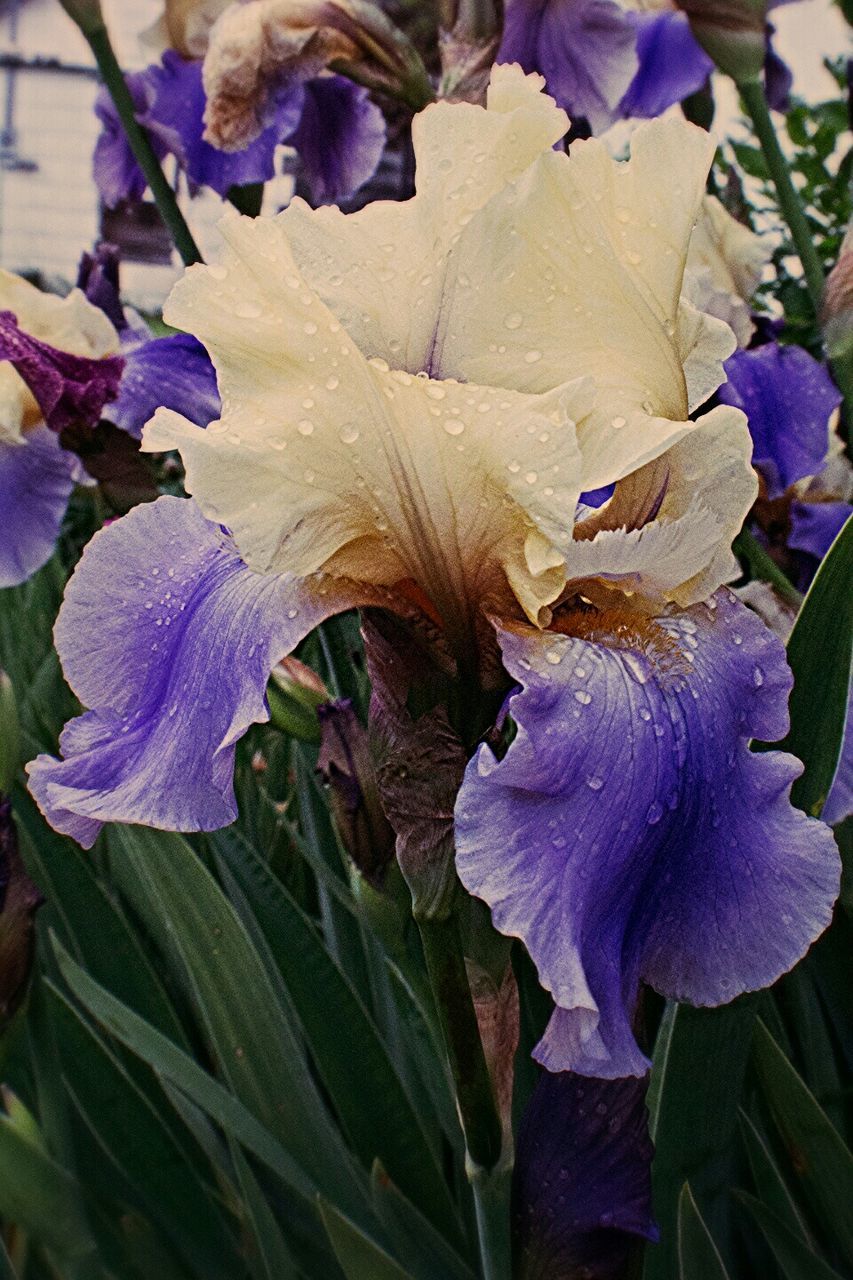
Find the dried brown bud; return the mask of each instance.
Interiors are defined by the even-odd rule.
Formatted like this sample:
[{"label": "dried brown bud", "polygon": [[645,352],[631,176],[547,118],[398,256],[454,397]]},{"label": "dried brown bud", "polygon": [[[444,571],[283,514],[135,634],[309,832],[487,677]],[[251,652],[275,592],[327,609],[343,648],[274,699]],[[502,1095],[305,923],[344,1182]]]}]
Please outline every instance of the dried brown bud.
[{"label": "dried brown bud", "polygon": [[826,280],[821,308],[821,319],[827,351],[831,359],[846,359],[853,356],[853,230],[848,230],[843,242],[839,258]]},{"label": "dried brown bud", "polygon": [[359,871],[375,886],[380,885],[387,867],[394,855],[394,834],[380,804],[377,779],[366,730],[360,722],[350,700],[329,702],[320,708],[321,742],[317,766],[330,790],[333,814],[344,846]]}]

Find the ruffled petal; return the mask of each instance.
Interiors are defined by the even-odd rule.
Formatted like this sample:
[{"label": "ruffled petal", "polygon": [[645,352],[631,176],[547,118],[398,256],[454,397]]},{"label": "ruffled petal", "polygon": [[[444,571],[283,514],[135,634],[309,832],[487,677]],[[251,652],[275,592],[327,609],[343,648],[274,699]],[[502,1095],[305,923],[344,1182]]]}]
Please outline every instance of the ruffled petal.
[{"label": "ruffled petal", "polygon": [[310,589],[290,575],[260,576],[247,569],[222,530],[206,521],[192,501],[166,497],[140,507],[94,536],[68,586],[54,633],[68,683],[89,711],[68,723],[60,739],[61,761],[42,754],[28,766],[31,791],[51,824],[88,848],[105,821],[131,822],[173,830],[209,830],[232,822],[237,813],[232,781],[235,744],[251,724],[269,718],[264,692],[271,669],[319,620],[358,601],[319,583]]},{"label": "ruffled petal", "polygon": [[145,424],[159,407],[164,406],[181,414],[197,426],[205,426],[219,415],[220,405],[215,373],[209,357],[200,342],[189,334],[176,334],[140,342],[134,341],[124,347],[125,367],[117,398],[104,415],[117,426],[138,439]]},{"label": "ruffled petal", "polygon": [[853,506],[845,501],[793,501],[790,508],[790,529],[786,544],[793,550],[804,552],[820,561],[825,555],[853,512]]},{"label": "ruffled petal", "polygon": [[42,426],[27,432],[24,441],[15,443],[0,442],[0,510],[3,514],[3,533],[0,542],[0,588],[11,587],[23,582],[45,564],[53,552],[70,496],[81,470],[78,458],[61,448],[55,434]]},{"label": "ruffled petal", "polygon": [[722,402],[738,407],[746,413],[754,444],[753,461],[764,477],[769,498],[779,498],[793,483],[819,472],[826,461],[829,441],[829,420],[842,400],[825,367],[801,348],[771,342],[759,347],[734,353],[726,363],[727,381],[719,388],[718,397]]},{"label": "ruffled petal", "polygon": [[518,731],[500,762],[485,745],[469,764],[456,808],[457,867],[464,886],[487,902],[499,930],[523,939],[557,1008],[535,1055],[547,1068],[609,1078],[643,1073],[649,1067],[630,1026],[640,981],[669,997],[710,1006],[769,984],[797,961],[830,920],[841,869],[829,828],[791,808],[788,789],[802,767],[789,754],[749,752],[749,737],[775,742],[786,733],[790,677],[782,645],[751,612],[724,591],[707,604],[648,621],[627,612],[570,614],[559,624],[576,635],[505,629],[499,632],[505,667],[522,688],[508,703]]},{"label": "ruffled petal", "polygon": [[[464,232],[454,252],[431,349],[430,367],[446,376],[540,392],[570,376],[591,375],[599,392],[599,404],[578,435],[585,466],[583,487],[590,490],[619,479],[692,429],[687,412],[723,380],[722,362],[735,346],[729,327],[682,305],[680,295],[687,247],[700,204],[713,142],[701,131],[677,119],[642,124],[633,136],[630,162],[619,164],[596,139],[573,145],[571,157],[549,152],[515,183],[498,194]],[[669,173],[671,181],[662,186],[659,173]]]},{"label": "ruffled petal", "polygon": [[693,37],[686,14],[678,12],[650,13],[628,13],[636,32],[636,49],[639,66],[620,104],[620,112],[625,116],[649,118],[660,115],[670,107],[701,89],[714,69],[714,64]]},{"label": "ruffled petal", "polygon": [[373,176],[381,158],[386,138],[385,120],[381,111],[371,100],[366,90],[340,75],[318,76],[305,83],[300,121],[287,140],[299,153],[303,173],[314,203],[325,204],[348,198]]},{"label": "ruffled petal", "polygon": [[147,127],[153,125],[158,133],[171,139],[170,149],[177,156],[191,181],[209,187],[224,197],[231,187],[265,181],[273,176],[275,147],[290,135],[299,122],[303,104],[302,85],[296,84],[277,95],[270,113],[271,119],[259,137],[240,151],[225,153],[204,140],[204,113],[206,100],[202,80],[202,64],[198,61],[186,61],[170,50],[163,55],[161,66],[151,66],[145,73],[152,87],[152,96],[147,110],[138,119]]},{"label": "ruffled petal", "polygon": [[636,37],[629,15],[613,0],[521,0],[511,0],[507,6],[504,32],[497,59],[498,63],[519,63],[526,72],[538,72],[544,75],[548,91],[573,119],[584,117],[595,134],[604,130],[617,118],[619,102],[637,71]]},{"label": "ruffled petal", "polygon": [[583,592],[592,598],[596,588],[631,593],[641,591],[647,601],[674,602],[686,607],[705,599],[739,572],[731,546],[758,494],[757,478],[750,464],[751,441],[743,413],[720,406],[698,419],[695,429],[654,462],[637,470],[617,485],[612,499],[575,527],[574,539],[566,555],[568,580],[596,578],[599,583],[586,585]]},{"label": "ruffled petal", "polygon": [[615,1280],[626,1275],[641,1239],[658,1239],[652,1218],[651,1191],[652,1147],[645,1104],[646,1082],[633,1079],[602,1081],[567,1073],[543,1073],[521,1119],[513,1177],[513,1249],[518,1280],[565,1280],[582,1276],[591,1280]]},{"label": "ruffled petal", "polygon": [[351,215],[329,206],[312,212],[302,200],[294,200],[277,220],[307,283],[333,311],[362,352],[414,373],[424,370],[443,376],[431,360],[437,316],[441,314],[446,286],[447,258],[464,228],[497,192],[513,181],[569,130],[568,117],[542,91],[542,76],[525,76],[518,66],[498,66],[493,69],[486,110],[473,104],[437,102],[413,117],[412,134],[417,159],[416,196],[404,202],[376,201]]}]

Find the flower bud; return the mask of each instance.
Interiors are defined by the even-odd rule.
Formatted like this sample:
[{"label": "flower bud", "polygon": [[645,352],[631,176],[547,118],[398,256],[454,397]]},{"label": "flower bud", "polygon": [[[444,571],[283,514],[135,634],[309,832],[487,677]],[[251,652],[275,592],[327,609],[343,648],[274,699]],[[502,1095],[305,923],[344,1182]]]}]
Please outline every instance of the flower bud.
[{"label": "flower bud", "polygon": [[821,320],[827,352],[831,360],[843,360],[853,356],[853,229],[849,229],[843,241],[839,258],[826,280],[821,307]]},{"label": "flower bud", "polygon": [[320,741],[320,724],[317,714],[318,707],[329,701],[330,695],[322,681],[309,667],[292,657],[286,657],[274,668],[267,690],[272,722],[275,726],[299,740],[316,743]]},{"label": "flower bud", "polygon": [[676,0],[677,5],[688,17],[693,35],[721,71],[739,83],[760,77],[764,64],[766,51],[766,21],[767,0]]},{"label": "flower bud", "polygon": [[60,0],[61,5],[84,34],[88,35],[104,28],[105,24],[99,0]]},{"label": "flower bud", "polygon": [[380,804],[376,773],[370,751],[367,732],[359,720],[350,700],[328,702],[318,712],[321,728],[321,743],[317,766],[330,790],[332,809],[344,847],[358,869],[372,885],[379,886],[394,855],[395,837]]}]

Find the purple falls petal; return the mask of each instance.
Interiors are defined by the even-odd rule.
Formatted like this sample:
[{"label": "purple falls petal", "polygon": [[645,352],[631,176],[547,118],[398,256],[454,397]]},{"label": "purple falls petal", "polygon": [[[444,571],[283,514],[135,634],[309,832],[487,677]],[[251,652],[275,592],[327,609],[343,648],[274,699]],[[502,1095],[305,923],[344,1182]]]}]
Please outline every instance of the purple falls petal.
[{"label": "purple falls petal", "polygon": [[236,742],[252,723],[268,719],[265,690],[271,668],[331,609],[327,601],[308,600],[301,583],[283,575],[258,575],[245,567],[224,532],[206,520],[191,500],[166,497],[142,505],[92,538],[69,584],[54,632],[66,679],[88,711],[68,723],[60,739],[61,761],[42,754],[28,766],[31,791],[51,824],[86,847],[93,843],[103,822],[120,821],[180,830],[209,830],[228,824],[237,816],[232,777]]},{"label": "purple falls petal", "polygon": [[299,153],[305,178],[315,204],[330,203],[348,198],[373,176],[381,158],[386,138],[386,127],[383,114],[371,100],[365,89],[338,75],[315,77],[305,83],[302,114],[298,125],[287,140]]},{"label": "purple falls petal", "polygon": [[498,930],[522,938],[557,1008],[534,1055],[546,1068],[608,1078],[643,1074],[648,1065],[634,1038],[631,1022],[640,982],[647,982],[666,997],[711,1006],[769,984],[794,964],[828,923],[839,882],[839,857],[829,828],[792,808],[788,790],[802,767],[792,756],[779,752],[751,753],[748,740],[776,741],[785,734],[791,677],[781,642],[726,590],[707,604],[640,624],[609,646],[576,637],[520,628],[499,632],[505,668],[522,687],[508,704],[518,732],[500,762],[485,745],[469,764],[456,806],[457,869],[465,888],[488,903]]},{"label": "purple falls petal", "polygon": [[509,0],[503,37],[496,62],[518,62],[526,72],[538,72],[545,76],[548,91],[572,118],[584,116],[595,134],[607,128],[618,116],[618,106],[637,70],[636,38],[633,25],[621,6],[611,0]]},{"label": "purple falls petal", "polygon": [[175,410],[200,426],[206,426],[219,415],[220,405],[215,372],[205,347],[189,334],[177,334],[128,344],[124,349],[126,363],[118,396],[106,415],[115,425],[138,439],[145,424],[160,405]]},{"label": "purple falls petal", "polygon": [[636,29],[636,45],[639,67],[620,104],[620,111],[625,116],[649,118],[656,116],[701,89],[714,69],[714,64],[693,37],[686,14],[679,12],[660,13],[632,13],[630,17]]},{"label": "purple falls petal", "polygon": [[657,1239],[651,1211],[651,1161],[653,1152],[645,1104],[647,1080],[628,1079],[601,1081],[568,1073],[543,1074],[521,1119],[513,1179],[513,1230],[514,1274],[523,1280],[622,1280],[640,1239]]},{"label": "purple falls petal", "polygon": [[45,564],[53,552],[71,492],[81,472],[79,459],[61,448],[57,436],[45,427],[40,426],[26,433],[23,443],[0,443],[0,510],[3,514],[3,532],[0,541],[0,588],[15,586],[23,582]]},{"label": "purple falls petal", "polygon": [[209,187],[224,197],[231,187],[266,181],[274,175],[274,149],[297,126],[302,108],[302,87],[296,84],[276,96],[267,128],[247,148],[234,152],[223,152],[205,141],[203,118],[206,100],[202,82],[202,65],[200,61],[186,61],[172,50],[163,55],[161,66],[152,66],[145,72],[154,90],[150,105],[139,121],[173,139],[170,148],[177,157],[192,182]]},{"label": "purple falls petal", "polygon": [[119,356],[107,356],[98,359],[73,355],[34,338],[19,328],[15,315],[9,311],[0,311],[0,361],[9,361],[32,392],[49,427],[58,433],[71,426],[92,426],[98,422],[105,404],[115,399],[125,361]]},{"label": "purple falls petal", "polygon": [[742,409],[746,413],[753,442],[753,463],[766,480],[768,498],[778,498],[795,482],[820,471],[825,463],[829,440],[827,423],[842,399],[825,367],[800,347],[770,342],[762,346],[735,352],[724,364],[727,380],[716,392],[720,401]]}]

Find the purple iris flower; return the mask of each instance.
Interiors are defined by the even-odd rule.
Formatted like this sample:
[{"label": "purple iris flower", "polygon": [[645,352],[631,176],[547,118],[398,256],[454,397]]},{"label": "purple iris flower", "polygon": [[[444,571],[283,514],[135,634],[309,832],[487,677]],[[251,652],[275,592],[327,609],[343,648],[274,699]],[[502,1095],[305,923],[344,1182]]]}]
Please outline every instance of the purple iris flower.
[{"label": "purple iris flower", "polygon": [[[385,143],[384,119],[364,89],[341,77],[328,75],[305,82],[295,80],[279,89],[271,107],[269,123],[259,137],[242,150],[226,153],[203,140],[205,100],[201,61],[187,61],[173,51],[165,52],[161,63],[127,77],[138,111],[137,118],[148,131],[159,157],[174,154],[191,184],[208,187],[224,197],[231,187],[266,181],[274,175],[274,151],[279,144],[288,140],[303,156],[305,177],[317,204],[349,196],[373,174]],[[101,90],[95,107],[104,127],[95,148],[94,178],[104,200],[112,207],[124,199],[140,199],[146,184],[132,154],[107,91]]]},{"label": "purple iris flower", "polygon": [[800,347],[769,342],[760,346],[735,352],[725,363],[727,380],[716,392],[720,401],[741,409],[746,413],[754,444],[753,463],[764,478],[768,497],[777,498],[798,481],[815,474],[823,468],[827,456],[829,419],[841,402],[841,396],[825,367]]},{"label": "purple iris flower", "polygon": [[75,486],[88,478],[78,457],[60,447],[58,436],[43,425],[29,431],[25,442],[13,444],[0,442],[0,508],[3,512],[3,536],[0,542],[0,589],[21,584],[45,564],[53,552],[70,496]]},{"label": "purple iris flower", "polygon": [[826,924],[839,872],[826,829],[791,808],[787,792],[802,766],[785,753],[752,754],[749,739],[776,741],[788,731],[787,698],[791,683],[782,643],[724,589],[704,605],[650,621],[647,636],[626,637],[620,650],[580,636],[562,636],[556,653],[531,634],[502,633],[503,664],[520,685],[508,708],[518,730],[503,760],[484,746],[469,764],[456,811],[457,867],[465,887],[490,903],[499,930],[522,937],[557,1007],[534,1056],[547,1068],[609,1078],[644,1074],[650,1064],[635,1041],[631,1020],[641,981],[672,999],[710,1006],[771,983],[790,964],[784,957],[793,943],[798,955]]},{"label": "purple iris flower", "polygon": [[124,363],[124,370],[117,393],[106,415],[113,424],[138,440],[145,424],[159,407],[164,406],[179,412],[200,426],[206,426],[219,415],[220,406],[215,371],[206,350],[198,340],[186,333],[153,338],[147,325],[131,312],[126,312],[121,302],[119,288],[119,251],[112,245],[101,243],[92,255],[85,253],[81,260],[77,284],[91,302],[102,310],[118,331]]},{"label": "purple iris flower", "polygon": [[554,1280],[558,1277],[585,1277],[589,1280],[615,1280],[628,1274],[641,1240],[659,1238],[652,1219],[650,1166],[653,1152],[645,1105],[646,1082],[633,1079],[599,1080],[568,1073],[544,1074],[539,1081],[521,1119],[513,1178],[514,1274],[525,1280]]},{"label": "purple iris flower", "polygon": [[[715,68],[711,59],[694,38],[686,15],[680,11],[638,12],[627,10],[615,0],[509,0],[503,39],[498,56],[499,62],[517,62],[526,70],[544,74],[548,91],[572,118],[585,117],[593,133],[600,133],[619,119],[630,117],[653,118],[703,88]],[[769,44],[772,30],[769,26],[765,79],[770,105],[784,111],[791,84],[791,73]]]}]

